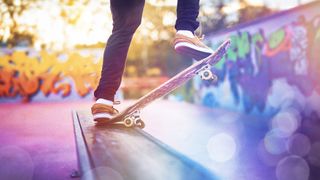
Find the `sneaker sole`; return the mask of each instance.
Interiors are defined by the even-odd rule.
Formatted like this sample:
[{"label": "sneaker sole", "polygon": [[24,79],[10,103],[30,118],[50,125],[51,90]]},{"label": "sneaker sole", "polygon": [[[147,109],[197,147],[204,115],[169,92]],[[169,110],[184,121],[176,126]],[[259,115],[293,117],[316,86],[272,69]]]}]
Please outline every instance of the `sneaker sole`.
[{"label": "sneaker sole", "polygon": [[176,52],[180,54],[189,56],[197,60],[200,60],[207,57],[213,53],[213,51],[209,51],[208,49],[196,46],[192,44],[184,42],[179,42],[181,43],[177,43],[174,47]]},{"label": "sneaker sole", "polygon": [[108,122],[113,116],[109,114],[105,113],[98,113],[93,115],[93,120],[97,122]]}]

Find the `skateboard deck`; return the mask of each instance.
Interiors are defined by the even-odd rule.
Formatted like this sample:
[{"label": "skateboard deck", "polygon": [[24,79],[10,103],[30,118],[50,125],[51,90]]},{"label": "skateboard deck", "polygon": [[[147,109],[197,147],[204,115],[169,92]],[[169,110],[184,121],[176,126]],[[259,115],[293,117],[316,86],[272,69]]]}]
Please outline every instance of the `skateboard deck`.
[{"label": "skateboard deck", "polygon": [[101,121],[97,122],[100,124],[113,124],[118,123],[123,124],[128,127],[136,126],[137,127],[142,128],[146,125],[143,122],[140,117],[140,110],[141,110],[150,103],[159,98],[171,92],[192,78],[196,75],[200,75],[201,79],[206,80],[216,80],[217,76],[210,70],[211,67],[221,60],[230,45],[231,41],[228,39],[221,44],[211,55],[203,59],[198,61],[182,71],[158,87],[142,97],[135,102],[135,103],[128,107],[120,113],[115,116],[111,119],[105,122]]}]

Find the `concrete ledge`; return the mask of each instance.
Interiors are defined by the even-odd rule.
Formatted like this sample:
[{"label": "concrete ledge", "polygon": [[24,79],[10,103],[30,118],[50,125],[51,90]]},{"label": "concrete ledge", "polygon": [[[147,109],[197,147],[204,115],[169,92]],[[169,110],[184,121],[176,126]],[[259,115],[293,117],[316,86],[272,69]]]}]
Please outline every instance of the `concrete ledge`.
[{"label": "concrete ledge", "polygon": [[71,114],[73,115],[74,128],[78,159],[78,164],[81,175],[81,179],[106,179],[104,178],[149,180],[152,179],[169,179],[173,180],[186,179],[217,179],[215,175],[205,168],[187,157],[179,153],[140,129],[130,128],[130,129],[117,125],[107,127],[105,126],[98,126],[92,121],[90,113],[85,111],[75,111]]}]

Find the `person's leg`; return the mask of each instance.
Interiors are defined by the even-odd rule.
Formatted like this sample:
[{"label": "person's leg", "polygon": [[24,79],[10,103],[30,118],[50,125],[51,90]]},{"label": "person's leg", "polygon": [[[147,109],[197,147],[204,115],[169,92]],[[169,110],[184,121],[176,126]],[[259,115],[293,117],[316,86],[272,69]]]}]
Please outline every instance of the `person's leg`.
[{"label": "person's leg", "polygon": [[199,23],[197,19],[199,12],[199,0],[178,0],[177,11],[177,19],[175,27],[177,32],[174,42],[174,49],[179,53],[193,58],[198,60],[206,57],[213,53],[212,49],[208,47],[204,44],[202,42],[198,37],[194,36],[194,31],[199,27]]},{"label": "person's leg", "polygon": [[108,40],[104,53],[103,60],[103,64],[100,81],[98,86],[94,93],[94,94],[97,99],[102,98],[110,101],[114,101],[114,96],[116,92],[120,85],[124,69],[128,51],[129,46],[131,42],[132,37],[134,33],[140,24],[144,5],[144,0],[111,0],[111,9],[113,20],[113,28],[112,33]]},{"label": "person's leg", "polygon": [[199,12],[199,0],[178,0],[177,9],[177,19],[176,24],[175,26],[176,30],[187,30],[192,32],[192,33],[199,27],[199,23],[197,20],[197,19]]},{"label": "person's leg", "polygon": [[103,64],[101,73],[101,77],[97,88],[94,93],[94,95],[97,100],[95,104],[91,108],[94,120],[99,122],[109,120],[117,111],[113,107],[114,96],[120,85],[125,66],[128,50],[134,33],[140,24],[144,5],[144,0],[111,0],[110,3],[113,21],[113,28],[112,33],[108,40],[104,53],[103,60]]}]

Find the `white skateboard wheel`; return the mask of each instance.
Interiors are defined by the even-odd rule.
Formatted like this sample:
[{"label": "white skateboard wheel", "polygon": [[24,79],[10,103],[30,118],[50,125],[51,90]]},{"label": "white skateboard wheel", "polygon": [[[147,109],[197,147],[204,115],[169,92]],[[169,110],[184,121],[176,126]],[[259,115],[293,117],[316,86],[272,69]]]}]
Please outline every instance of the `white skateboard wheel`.
[{"label": "white skateboard wheel", "polygon": [[138,128],[143,129],[145,127],[145,123],[140,119],[136,119],[138,120],[135,120],[135,126],[140,127]]},{"label": "white skateboard wheel", "polygon": [[213,73],[208,69],[203,71],[202,71],[200,75],[201,79],[205,80],[209,80],[213,78]]},{"label": "white skateboard wheel", "polygon": [[125,121],[123,121],[125,126],[128,127],[132,127],[134,123],[134,120],[132,118],[128,117],[123,120]]}]

